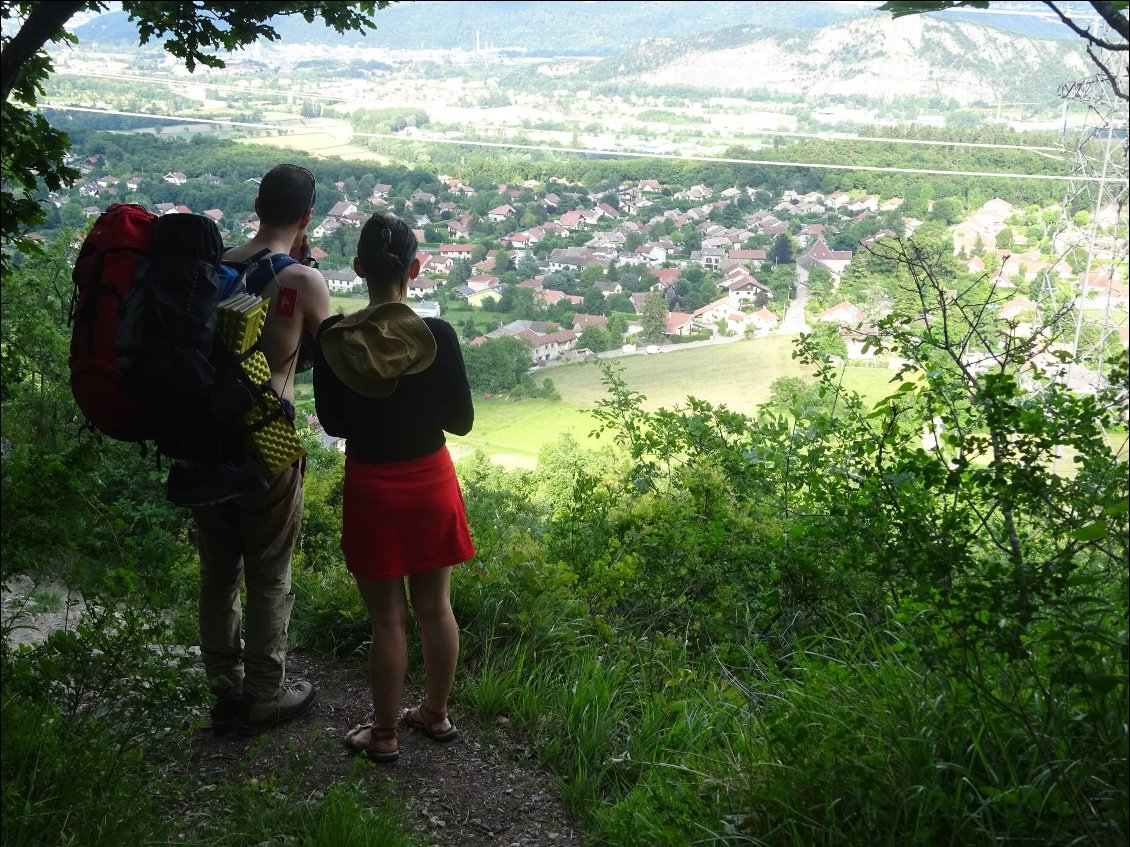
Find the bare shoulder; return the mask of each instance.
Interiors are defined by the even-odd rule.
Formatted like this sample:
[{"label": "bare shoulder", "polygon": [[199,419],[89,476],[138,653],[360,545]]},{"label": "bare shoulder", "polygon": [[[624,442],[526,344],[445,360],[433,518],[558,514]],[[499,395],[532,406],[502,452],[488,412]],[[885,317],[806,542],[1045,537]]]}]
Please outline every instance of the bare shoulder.
[{"label": "bare shoulder", "polygon": [[301,288],[326,289],[326,283],[325,279],[319,270],[298,263],[287,265],[279,274],[278,277],[280,284],[293,286]]},{"label": "bare shoulder", "polygon": [[278,278],[280,290],[280,302],[288,301],[292,304],[291,315],[302,318],[306,334],[312,337],[317,326],[330,315],[331,305],[327,283],[319,270],[299,264],[292,264],[283,269]]}]

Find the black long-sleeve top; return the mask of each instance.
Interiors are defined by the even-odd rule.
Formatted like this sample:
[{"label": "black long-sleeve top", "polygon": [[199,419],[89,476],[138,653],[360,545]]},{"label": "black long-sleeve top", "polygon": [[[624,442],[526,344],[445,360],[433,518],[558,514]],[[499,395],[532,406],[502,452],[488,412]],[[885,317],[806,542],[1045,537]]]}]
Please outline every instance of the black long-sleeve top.
[{"label": "black long-sleeve top", "polygon": [[[452,326],[441,319],[425,318],[436,341],[437,349],[434,363],[421,373],[401,377],[393,394],[384,398],[366,397],[345,386],[333,372],[323,356],[319,345],[315,354],[313,374],[316,413],[325,432],[347,439],[346,454],[349,459],[364,463],[388,463],[418,458],[433,453],[446,443],[444,431],[461,436],[471,431],[474,418],[472,399],[457,335]],[[319,341],[323,332],[344,317],[336,314],[324,321],[318,331]]]}]

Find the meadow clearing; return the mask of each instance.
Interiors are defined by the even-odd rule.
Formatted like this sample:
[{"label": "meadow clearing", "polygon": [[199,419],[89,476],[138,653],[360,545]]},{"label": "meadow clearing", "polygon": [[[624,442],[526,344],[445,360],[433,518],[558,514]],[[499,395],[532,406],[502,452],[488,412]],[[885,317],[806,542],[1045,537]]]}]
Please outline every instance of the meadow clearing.
[{"label": "meadow clearing", "polygon": [[[646,409],[673,408],[685,404],[689,396],[750,415],[769,398],[771,382],[780,377],[805,376],[809,371],[791,358],[794,336],[768,336],[763,338],[692,349],[667,348],[662,354],[636,354],[613,359],[631,389],[644,395]],[[568,434],[583,446],[596,449],[610,442],[610,436],[591,437],[597,422],[590,412],[606,392],[598,359],[585,362],[541,368],[532,373],[537,383],[550,378],[561,395],[561,401],[475,396],[476,423],[470,435],[448,438],[456,459],[479,450],[501,464],[512,467],[535,468],[540,449]],[[892,372],[884,367],[847,367],[843,369],[845,386],[859,392],[870,405],[890,392]],[[301,383],[295,387],[299,408],[313,413],[311,385]]]},{"label": "meadow clearing", "polygon": [[[809,371],[791,358],[794,336],[769,336],[764,338],[690,349],[673,348],[656,355],[636,354],[613,359],[630,389],[645,396],[644,408],[651,410],[683,406],[691,396],[717,406],[751,415],[769,398],[771,382],[780,377],[805,376]],[[534,468],[539,450],[568,434],[583,446],[595,449],[611,441],[609,433],[598,439],[591,436],[598,423],[590,412],[607,393],[599,360],[539,369],[534,375],[536,382],[549,377],[563,398],[559,401],[475,397],[476,419],[474,430],[466,437],[450,439],[453,449],[468,453],[479,449],[503,465]],[[871,404],[892,391],[890,369],[872,367],[848,367],[843,370],[845,386],[859,392]]]},{"label": "meadow clearing", "polygon": [[[464,437],[448,436],[450,448],[456,460],[480,451],[496,462],[508,467],[534,469],[542,447],[556,443],[567,434],[582,446],[594,450],[612,442],[610,434],[594,437],[597,422],[591,413],[599,400],[607,395],[600,364],[610,360],[621,369],[628,388],[645,396],[644,409],[675,408],[686,403],[688,396],[750,416],[769,399],[772,382],[780,377],[806,377],[812,372],[792,358],[796,335],[772,335],[703,347],[664,346],[662,354],[635,354],[539,368],[531,373],[537,383],[550,378],[562,398],[558,401],[475,395],[476,420],[473,431]],[[895,391],[894,371],[883,365],[858,363],[841,368],[843,387],[858,392],[868,407]],[[308,384],[296,384],[297,407],[313,415],[312,387]],[[334,296],[333,308],[348,314],[368,304],[366,299]],[[1113,450],[1122,457],[1130,453],[1126,432],[1112,432],[1106,437]],[[1066,473],[1074,473],[1074,451],[1065,450],[1058,463]]]}]

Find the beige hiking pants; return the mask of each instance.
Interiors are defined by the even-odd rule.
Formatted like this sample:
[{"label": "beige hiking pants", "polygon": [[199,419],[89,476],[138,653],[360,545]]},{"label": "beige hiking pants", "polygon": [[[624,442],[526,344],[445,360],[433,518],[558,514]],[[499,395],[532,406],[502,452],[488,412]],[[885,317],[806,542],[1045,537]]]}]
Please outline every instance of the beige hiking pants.
[{"label": "beige hiking pants", "polygon": [[[303,510],[303,472],[294,465],[272,478],[266,491],[215,505],[191,509],[197,526],[201,568],[199,611],[202,656],[206,673],[214,689],[236,688],[260,700],[275,700],[285,677],[285,662],[289,621],[294,598],[291,588],[291,560]],[[240,587],[246,580],[246,609],[241,608]]]}]

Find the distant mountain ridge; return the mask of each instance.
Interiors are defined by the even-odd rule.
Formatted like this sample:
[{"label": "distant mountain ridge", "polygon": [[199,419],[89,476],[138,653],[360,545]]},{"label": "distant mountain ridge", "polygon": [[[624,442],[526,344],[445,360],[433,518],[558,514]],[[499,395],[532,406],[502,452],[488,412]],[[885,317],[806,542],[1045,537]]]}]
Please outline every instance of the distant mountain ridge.
[{"label": "distant mountain ridge", "polygon": [[681,86],[713,91],[751,91],[798,95],[823,100],[861,95],[882,99],[902,97],[948,97],[965,106],[974,102],[1023,101],[1054,101],[1059,86],[1094,72],[1078,42],[1029,38],[968,21],[918,15],[895,19],[878,12],[815,30],[777,30],[759,26],[744,26],[680,39],[658,38],[595,65],[588,73],[596,81],[614,79],[643,86]]},{"label": "distant mountain ridge", "polygon": [[[666,36],[681,37],[723,27],[769,21],[778,26],[819,27],[860,14],[860,4],[853,2],[708,2],[660,0],[653,2],[629,2],[622,0],[603,2],[541,2],[534,0],[431,0],[424,2],[398,2],[376,13],[376,30],[364,36],[357,33],[340,34],[319,24],[308,24],[299,16],[278,19],[274,24],[282,39],[278,44],[306,42],[394,49],[476,49],[476,37],[482,46],[527,51],[530,55],[555,56],[585,55],[608,56],[633,47],[646,37]],[[123,12],[111,12],[75,29],[81,42],[100,43],[137,42],[137,31]]]},{"label": "distant mountain ridge", "polygon": [[[430,0],[426,2],[398,2],[376,14],[377,29],[367,35],[348,33],[341,35],[319,24],[307,24],[299,15],[277,20],[276,27],[282,39],[278,46],[300,42],[412,50],[417,49],[475,49],[476,42],[502,49],[520,49],[537,56],[611,56],[633,48],[645,39],[681,38],[745,25],[798,30],[817,29],[874,12],[876,2],[691,2],[683,0],[576,2],[544,2],[540,0]],[[967,19],[1035,37],[1073,37],[1067,29],[1034,14],[1012,15],[1005,13],[1016,9],[1048,10],[1038,2],[994,3],[997,10],[977,13],[952,10],[945,13],[947,19]],[[124,12],[116,11],[99,16],[74,28],[81,42],[93,44],[137,44],[137,31]]]}]

